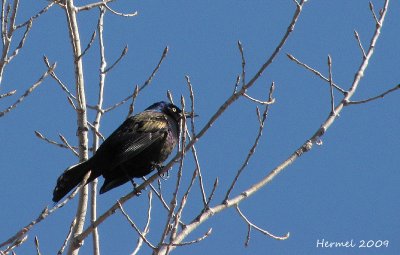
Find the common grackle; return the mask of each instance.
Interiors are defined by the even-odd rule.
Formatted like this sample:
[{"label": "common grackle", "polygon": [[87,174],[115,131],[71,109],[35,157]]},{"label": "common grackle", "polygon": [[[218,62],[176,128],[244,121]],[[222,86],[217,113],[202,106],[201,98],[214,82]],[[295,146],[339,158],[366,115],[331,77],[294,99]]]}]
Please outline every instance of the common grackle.
[{"label": "common grackle", "polygon": [[58,202],[68,193],[81,182],[86,174],[90,171],[91,172],[86,184],[92,181],[101,175],[105,178],[104,182],[100,190],[100,194],[104,193],[127,182],[133,178],[142,177],[161,167],[161,163],[166,160],[178,142],[178,138],[180,130],[179,126],[179,122],[183,115],[190,117],[189,113],[184,113],[176,106],[170,103],[163,102],[159,102],[152,105],[142,112],[125,120],[122,125],[115,130],[101,145],[96,152],[93,157],[84,162],[72,166],[65,170],[63,174],[57,179],[57,183],[53,193],[53,201]]}]

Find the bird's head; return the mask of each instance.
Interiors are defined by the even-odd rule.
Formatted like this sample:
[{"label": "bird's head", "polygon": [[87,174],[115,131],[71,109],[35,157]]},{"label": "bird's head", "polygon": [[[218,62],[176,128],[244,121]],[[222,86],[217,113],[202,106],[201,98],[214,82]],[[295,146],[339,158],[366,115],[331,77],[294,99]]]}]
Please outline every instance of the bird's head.
[{"label": "bird's head", "polygon": [[171,117],[177,121],[178,121],[185,115],[186,118],[189,118],[197,116],[198,115],[192,115],[192,113],[190,112],[186,112],[182,113],[182,110],[174,104],[162,101],[160,102],[155,103],[146,109],[146,110],[153,111],[161,112]]}]

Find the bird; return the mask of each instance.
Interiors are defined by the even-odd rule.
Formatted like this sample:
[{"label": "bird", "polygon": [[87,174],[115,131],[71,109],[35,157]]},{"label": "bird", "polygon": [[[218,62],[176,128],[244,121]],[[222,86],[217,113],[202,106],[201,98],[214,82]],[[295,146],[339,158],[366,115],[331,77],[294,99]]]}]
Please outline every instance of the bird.
[{"label": "bird", "polygon": [[123,184],[130,181],[134,184],[133,178],[139,178],[145,176],[157,168],[158,171],[162,169],[162,164],[168,157],[178,143],[180,131],[180,121],[184,116],[188,118],[195,116],[193,113],[184,112],[174,104],[162,101],[153,104],[141,112],[133,116],[128,117],[99,147],[93,156],[86,161],[77,164],[69,167],[58,178],[53,193],[53,202],[57,203],[81,182],[89,171],[91,171],[90,175],[85,184],[86,185],[101,175],[105,178],[99,193],[102,194]]}]

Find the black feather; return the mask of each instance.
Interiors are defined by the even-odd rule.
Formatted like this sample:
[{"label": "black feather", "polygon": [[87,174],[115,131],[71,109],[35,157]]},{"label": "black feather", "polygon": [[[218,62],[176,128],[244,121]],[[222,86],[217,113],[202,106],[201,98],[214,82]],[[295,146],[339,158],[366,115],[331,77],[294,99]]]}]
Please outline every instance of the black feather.
[{"label": "black feather", "polygon": [[70,167],[58,178],[56,186],[53,193],[53,201],[58,202],[75,187],[81,182],[87,172],[91,170],[91,174],[87,182],[88,183],[101,175],[106,179],[100,190],[100,194],[106,192],[127,182],[133,178],[141,177],[148,174],[166,160],[178,142],[179,128],[179,121],[183,114],[177,106],[164,102],[160,102],[154,104],[142,112],[125,120],[123,124],[112,133],[97,150],[94,156],[87,161]]}]

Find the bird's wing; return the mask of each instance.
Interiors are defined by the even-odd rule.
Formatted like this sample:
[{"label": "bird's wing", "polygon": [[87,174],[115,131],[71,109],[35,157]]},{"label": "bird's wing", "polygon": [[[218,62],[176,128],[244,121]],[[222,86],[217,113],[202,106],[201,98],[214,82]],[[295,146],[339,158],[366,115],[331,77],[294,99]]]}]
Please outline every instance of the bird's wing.
[{"label": "bird's wing", "polygon": [[127,119],[119,128],[112,133],[100,147],[96,154],[100,154],[99,157],[105,157],[104,161],[109,168],[122,163],[134,157],[147,148],[156,142],[166,137],[168,130],[168,122],[165,116],[161,113],[150,113],[144,112]]}]

